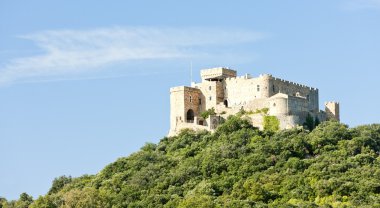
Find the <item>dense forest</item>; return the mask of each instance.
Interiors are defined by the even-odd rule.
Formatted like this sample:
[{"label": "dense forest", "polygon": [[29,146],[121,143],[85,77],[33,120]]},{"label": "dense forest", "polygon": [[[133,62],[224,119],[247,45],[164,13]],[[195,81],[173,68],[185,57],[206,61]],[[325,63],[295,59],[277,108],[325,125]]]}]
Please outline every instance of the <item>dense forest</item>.
[{"label": "dense forest", "polygon": [[254,127],[247,121],[238,116],[230,116],[214,133],[185,130],[175,137],[165,137],[157,144],[148,143],[137,152],[127,157],[121,158],[107,166],[96,175],[86,175],[76,178],[62,176],[55,179],[48,193],[34,200],[27,194],[21,194],[20,199],[11,202],[0,197],[0,207],[56,208],[60,207],[103,208],[139,207],[143,208],[178,207],[321,207],[380,207],[380,125],[376,124],[360,126],[352,128],[338,122],[323,122],[311,131],[301,127],[288,130],[274,131],[269,130],[261,131]]}]

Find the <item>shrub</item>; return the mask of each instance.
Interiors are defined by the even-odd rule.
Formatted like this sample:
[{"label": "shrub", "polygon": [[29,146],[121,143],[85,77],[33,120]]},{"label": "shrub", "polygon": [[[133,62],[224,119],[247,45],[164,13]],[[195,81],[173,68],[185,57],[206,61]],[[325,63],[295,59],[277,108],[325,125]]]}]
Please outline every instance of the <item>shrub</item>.
[{"label": "shrub", "polygon": [[264,131],[273,132],[275,132],[279,130],[280,128],[280,123],[276,116],[271,116],[266,115],[263,119],[264,119],[263,128],[264,126]]},{"label": "shrub", "polygon": [[207,119],[210,115],[216,115],[215,110],[214,108],[210,108],[212,109],[208,109],[208,110],[203,112],[200,114],[203,119]]}]

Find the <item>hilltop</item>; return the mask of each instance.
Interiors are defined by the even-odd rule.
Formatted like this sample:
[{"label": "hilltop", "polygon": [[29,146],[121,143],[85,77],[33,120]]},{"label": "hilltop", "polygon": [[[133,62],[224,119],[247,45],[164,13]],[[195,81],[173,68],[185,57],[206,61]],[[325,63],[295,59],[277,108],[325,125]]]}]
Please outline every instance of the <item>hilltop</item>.
[{"label": "hilltop", "polygon": [[158,144],[147,143],[140,151],[111,163],[96,175],[87,175],[77,178],[63,176],[55,179],[49,193],[36,199],[30,207],[34,208],[75,207],[231,207],[374,207],[380,207],[380,124],[374,124],[350,128],[346,125],[331,121],[323,122],[312,131],[296,128],[274,132],[270,131],[261,131],[251,125],[248,121],[236,116],[231,116],[212,133],[206,131],[196,132],[186,129],[176,136],[163,138]]}]

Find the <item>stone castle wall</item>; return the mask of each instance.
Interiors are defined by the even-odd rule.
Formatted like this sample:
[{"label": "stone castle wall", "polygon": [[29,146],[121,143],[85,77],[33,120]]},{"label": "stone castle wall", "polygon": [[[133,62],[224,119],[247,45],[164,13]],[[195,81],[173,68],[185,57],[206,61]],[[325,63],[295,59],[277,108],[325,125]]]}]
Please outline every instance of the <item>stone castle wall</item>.
[{"label": "stone castle wall", "polygon": [[189,87],[181,86],[183,87],[177,87],[171,88],[170,104],[171,102],[170,108],[171,116],[170,114],[171,125],[171,129],[175,129],[178,124],[179,123],[186,122],[190,119],[188,118],[187,117],[187,112],[191,109],[194,113],[194,117],[198,116],[202,110],[200,105],[199,104],[199,100],[201,97],[201,93],[199,89],[197,89]]},{"label": "stone castle wall", "polygon": [[181,121],[185,119],[185,114],[183,109],[185,108],[184,103],[184,88],[182,87],[174,87],[170,89],[170,129],[175,129],[180,120]]},{"label": "stone castle wall", "polygon": [[332,119],[337,120],[339,121],[340,115],[339,110],[340,112],[340,107],[338,102],[333,101],[331,102],[326,102],[325,104],[325,108],[326,116],[328,119]]},{"label": "stone castle wall", "polygon": [[[303,124],[308,114],[314,117],[318,117],[321,122],[327,119],[334,119],[339,120],[339,103],[335,102],[326,102],[325,111],[320,111],[319,106],[318,89],[296,83],[273,77],[270,75],[266,74],[253,78],[249,75],[236,77],[236,71],[224,68],[216,68],[208,70],[202,70],[201,75],[203,79],[201,83],[191,83],[191,87],[179,87],[171,88],[171,133],[190,125],[200,125],[202,130],[206,125],[209,131],[213,129],[219,124],[215,117],[211,117],[205,120],[200,117],[201,112],[214,108],[218,116],[226,117],[237,113],[242,109],[254,112],[259,109],[268,108],[268,114],[275,116],[280,120],[280,129],[290,128]],[[253,114],[250,118],[254,126],[262,127],[262,119],[263,115]],[[189,110],[194,111],[194,123],[189,123],[186,115]]]},{"label": "stone castle wall", "polygon": [[192,86],[200,90],[202,94],[202,106],[204,110],[215,108],[218,103],[223,102],[224,94],[223,82],[213,81],[205,81],[201,83],[193,84]]},{"label": "stone castle wall", "polygon": [[308,109],[309,111],[318,112],[319,110],[319,106],[318,89],[316,88],[309,87],[304,85],[292,82],[277,78],[273,77],[272,77],[270,82],[271,86],[271,92],[270,96],[272,96],[275,94],[279,93],[283,93],[291,96],[305,98],[307,99]]}]

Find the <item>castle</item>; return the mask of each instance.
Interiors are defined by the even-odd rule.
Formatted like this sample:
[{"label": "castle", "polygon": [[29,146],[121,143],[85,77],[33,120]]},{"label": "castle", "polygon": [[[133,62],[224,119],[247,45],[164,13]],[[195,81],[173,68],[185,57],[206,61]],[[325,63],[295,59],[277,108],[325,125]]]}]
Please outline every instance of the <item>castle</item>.
[{"label": "castle", "polygon": [[[303,125],[307,117],[309,116],[320,121],[324,121],[332,119],[339,121],[339,102],[325,102],[325,111],[319,110],[319,102],[318,89],[299,84],[274,77],[268,74],[264,74],[257,77],[252,77],[248,74],[238,77],[236,71],[228,68],[214,68],[209,69],[201,70],[201,77],[202,81],[199,83],[192,82],[190,87],[184,86],[174,87],[170,89],[170,127],[169,136],[176,135],[181,129],[188,128],[196,130],[206,130],[213,131],[222,120],[243,110],[251,113],[247,115],[253,125],[263,129],[263,124],[264,116],[274,116],[278,119],[280,129],[286,129],[295,127],[299,125]],[[206,116],[201,116],[202,112],[208,111],[210,109],[216,113]],[[261,113],[263,110],[265,108],[265,114]]]}]

